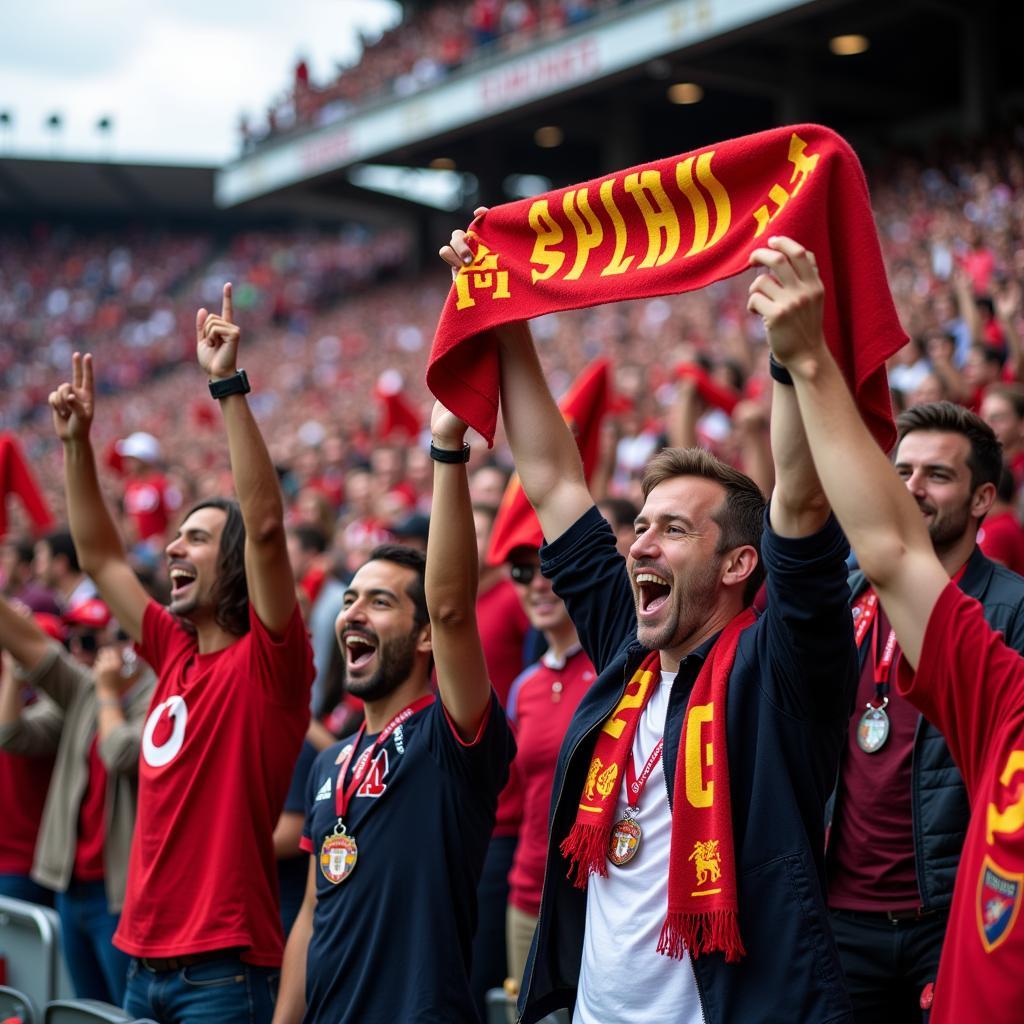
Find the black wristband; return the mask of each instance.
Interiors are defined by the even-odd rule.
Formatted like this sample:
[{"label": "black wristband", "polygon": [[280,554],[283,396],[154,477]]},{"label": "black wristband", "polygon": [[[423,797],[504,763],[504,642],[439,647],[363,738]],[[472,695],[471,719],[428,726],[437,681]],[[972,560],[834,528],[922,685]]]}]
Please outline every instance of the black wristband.
[{"label": "black wristband", "polygon": [[770,376],[776,381],[784,385],[793,386],[794,382],[789,370],[776,360],[773,354],[770,354],[769,368]]},{"label": "black wristband", "polygon": [[245,369],[238,369],[233,375],[225,379],[209,381],[209,388],[211,396],[215,399],[219,400],[234,394],[246,394],[252,391]]},{"label": "black wristband", "polygon": [[471,451],[470,446],[467,442],[463,442],[463,446],[461,450],[455,450],[443,449],[437,448],[431,441],[430,450],[430,456],[434,461],[451,464],[468,463],[470,459],[470,455]]}]

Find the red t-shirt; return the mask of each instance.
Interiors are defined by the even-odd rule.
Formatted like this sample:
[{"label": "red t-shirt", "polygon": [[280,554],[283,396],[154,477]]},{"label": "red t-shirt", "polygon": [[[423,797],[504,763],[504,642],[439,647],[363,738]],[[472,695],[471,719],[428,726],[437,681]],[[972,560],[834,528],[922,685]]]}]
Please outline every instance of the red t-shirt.
[{"label": "red t-shirt", "polygon": [[250,607],[250,632],[221,652],[198,654],[195,639],[160,605],[150,602],[144,613],[141,655],[159,675],[143,736],[139,767],[138,815],[130,856],[126,898],[114,944],[133,956],[169,957],[244,946],[243,960],[263,967],[280,965],[282,941],[272,836],[309,720],[309,698],[313,673],[312,653],[298,607],[280,640],[271,636]]},{"label": "red t-shirt", "polygon": [[1024,928],[1019,919],[1024,896],[1024,660],[987,625],[981,605],[964,595],[952,581],[942,592],[929,618],[917,674],[901,662],[896,682],[902,692],[941,730],[966,783],[972,814],[959,866],[930,1017],[932,1024],[961,1024],[968,1021],[1007,1024],[1020,1021],[1024,995]]},{"label": "red t-shirt", "polygon": [[[834,820],[830,834],[829,906],[843,909],[869,911],[916,909],[921,903],[916,878],[912,824],[912,755],[919,712],[895,691],[895,668],[890,669],[886,711],[890,721],[890,736],[876,753],[865,753],[857,743],[858,727],[868,701],[877,706],[875,673],[890,633],[890,623],[879,606],[876,619],[877,629],[870,630],[862,642],[869,645],[860,677],[854,713],[850,720]],[[897,645],[894,658],[900,657]]]},{"label": "red t-shirt", "polygon": [[0,818],[4,824],[0,831],[0,874],[28,875],[31,870],[39,827],[54,762],[53,756],[27,756],[0,751]]},{"label": "red t-shirt", "polygon": [[180,497],[175,489],[171,488],[160,474],[151,474],[143,477],[132,478],[126,483],[124,495],[125,512],[134,520],[140,541],[154,536],[161,537],[166,533],[169,521],[169,514],[180,506]]},{"label": "red t-shirt", "polygon": [[523,813],[519,840],[509,876],[509,902],[524,913],[536,916],[539,912],[546,859],[549,814],[557,756],[566,731],[577,707],[596,677],[593,664],[578,647],[561,667],[548,655],[525,671],[515,682],[509,696],[507,714],[516,727],[517,763],[523,790]]},{"label": "red t-shirt", "polygon": [[[505,707],[511,685],[522,669],[524,643],[529,624],[513,584],[506,578],[478,597],[476,605],[477,621],[489,677],[501,705]],[[515,760],[510,767],[508,782],[499,796],[494,835],[505,836],[517,834],[522,813],[522,791]]]},{"label": "red t-shirt", "polygon": [[980,548],[987,557],[1004,565],[1016,573],[1024,575],[1024,531],[1012,512],[1007,511],[986,517],[979,531],[977,539]]},{"label": "red t-shirt", "polygon": [[104,879],[105,808],[107,772],[98,752],[98,736],[94,736],[88,752],[88,780],[83,798],[79,808],[78,835],[73,870],[73,879],[84,882],[97,881]]}]

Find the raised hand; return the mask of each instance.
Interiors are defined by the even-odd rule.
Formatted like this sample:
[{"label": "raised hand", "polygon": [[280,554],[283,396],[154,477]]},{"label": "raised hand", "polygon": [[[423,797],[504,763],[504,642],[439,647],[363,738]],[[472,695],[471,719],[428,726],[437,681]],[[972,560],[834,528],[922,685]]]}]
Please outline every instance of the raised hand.
[{"label": "raised hand", "polygon": [[75,351],[72,362],[72,381],[60,384],[56,390],[50,393],[48,400],[52,413],[55,432],[62,442],[82,440],[88,438],[94,412],[94,381],[92,356],[88,352],[84,356]]},{"label": "raised hand", "polygon": [[[459,229],[452,233],[450,242],[439,249],[439,256],[451,266],[453,280],[461,268],[472,261],[473,253],[466,239],[468,233]],[[490,208],[482,206],[474,209],[473,214],[475,218],[487,213]]]},{"label": "raised hand", "polygon": [[439,401],[435,401],[431,416],[431,431],[433,439],[439,447],[457,449],[463,444],[465,434],[468,428],[466,423],[449,410]]},{"label": "raised hand", "polygon": [[785,237],[772,237],[767,248],[756,249],[750,256],[750,265],[767,268],[752,283],[749,290],[748,311],[762,315],[772,352],[780,362],[787,363],[817,351],[824,342],[822,324],[824,288],[819,276],[814,255],[797,242]]},{"label": "raised hand", "polygon": [[197,341],[197,356],[199,364],[211,379],[223,379],[231,376],[237,371],[237,352],[240,335],[240,329],[233,321],[232,287],[230,283],[225,283],[223,290],[222,313],[218,315],[210,313],[204,308],[198,309],[196,321]]}]

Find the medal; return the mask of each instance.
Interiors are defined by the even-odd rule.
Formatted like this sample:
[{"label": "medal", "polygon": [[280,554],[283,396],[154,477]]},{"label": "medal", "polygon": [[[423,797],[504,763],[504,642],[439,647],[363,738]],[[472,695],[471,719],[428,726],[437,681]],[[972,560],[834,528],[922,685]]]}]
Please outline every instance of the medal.
[{"label": "medal", "polygon": [[858,724],[857,731],[857,742],[860,749],[866,753],[871,754],[878,752],[885,744],[888,738],[890,730],[890,721],[885,709],[888,704],[888,697],[884,697],[881,705],[876,707],[869,702]]},{"label": "medal", "polygon": [[347,834],[345,826],[339,818],[333,832],[326,836],[321,845],[319,858],[321,870],[325,878],[333,884],[339,884],[351,875],[358,859],[358,849],[354,837]]},{"label": "medal", "polygon": [[642,830],[633,816],[637,808],[627,808],[626,816],[619,820],[613,827],[611,833],[608,852],[607,856],[610,862],[617,867],[621,867],[628,863],[634,857],[638,850],[642,836]]},{"label": "medal", "polygon": [[637,855],[642,838],[642,830],[636,819],[639,814],[640,797],[646,786],[648,779],[661,758],[663,750],[663,739],[659,739],[648,759],[639,777],[636,778],[632,750],[626,768],[627,799],[632,800],[632,805],[627,806],[625,815],[613,827],[610,834],[607,856],[613,866],[623,867]]}]

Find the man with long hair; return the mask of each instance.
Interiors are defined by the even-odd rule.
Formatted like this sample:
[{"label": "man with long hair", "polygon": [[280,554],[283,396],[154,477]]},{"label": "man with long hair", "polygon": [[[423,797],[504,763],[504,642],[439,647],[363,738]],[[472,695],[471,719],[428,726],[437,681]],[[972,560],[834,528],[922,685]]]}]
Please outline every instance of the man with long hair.
[{"label": "man with long hair", "polygon": [[270,1021],[282,947],[272,835],[308,721],[312,658],[298,606],[287,550],[282,499],[274,468],[246,398],[248,378],[236,365],[240,331],[233,321],[230,285],[225,285],[221,315],[198,311],[197,357],[223,414],[237,501],[207,499],[190,510],[166,551],[171,590],[167,609],[150,599],[128,564],[124,547],[101,493],[90,435],[95,394],[92,356],[73,355],[73,378],[49,395],[55,429],[63,444],[69,522],[82,567],[159,677],[143,734],[138,817],[130,859],[125,903],[115,944],[134,958],[129,969],[126,1009],[136,1017],[154,1017],[167,1024]]}]

